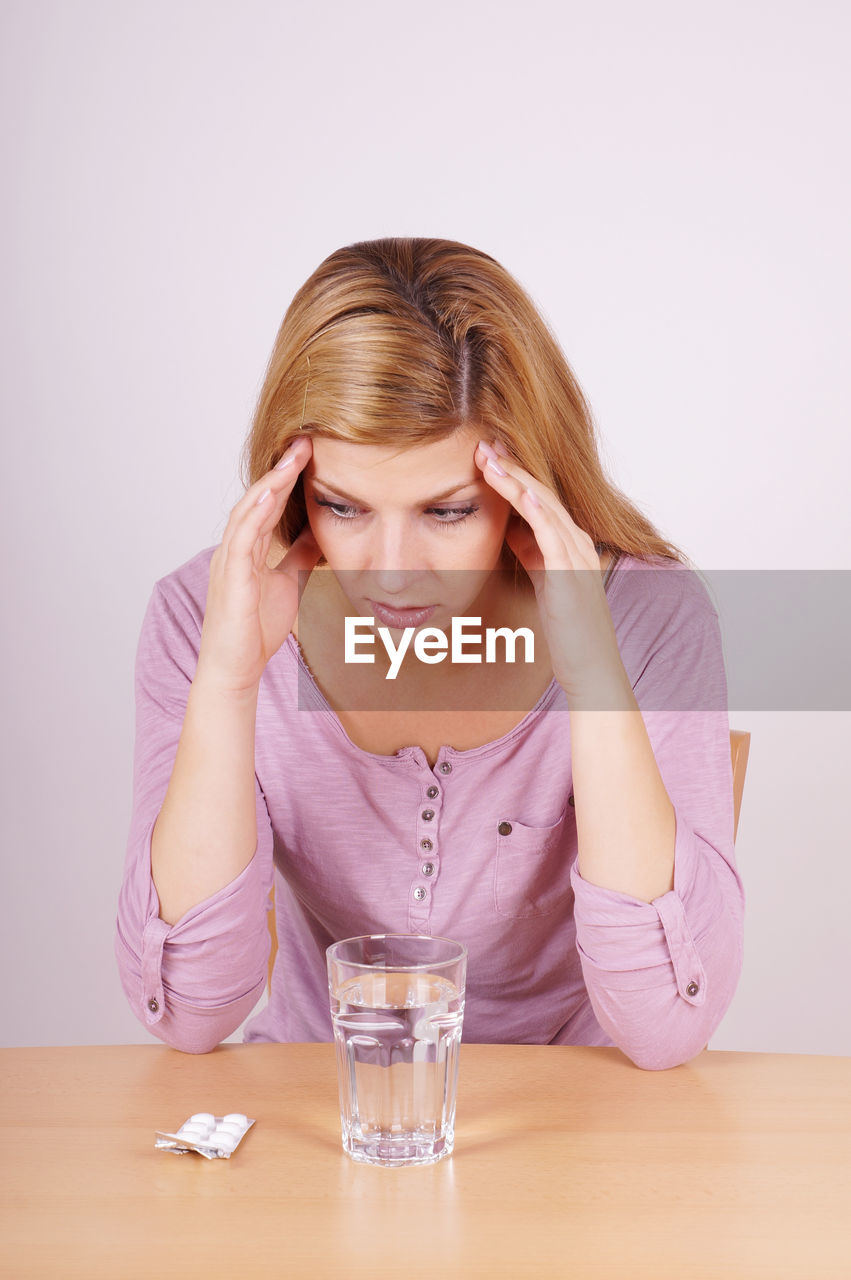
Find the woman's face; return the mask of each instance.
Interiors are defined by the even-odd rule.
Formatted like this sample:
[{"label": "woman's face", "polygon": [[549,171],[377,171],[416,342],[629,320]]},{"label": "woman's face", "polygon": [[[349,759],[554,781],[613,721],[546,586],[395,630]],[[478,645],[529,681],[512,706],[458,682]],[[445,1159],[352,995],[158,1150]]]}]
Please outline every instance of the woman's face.
[{"label": "woman's face", "polygon": [[[452,616],[469,614],[493,570],[500,566],[505,532],[511,513],[511,505],[488,485],[474,459],[478,436],[466,428],[441,441],[402,450],[314,438],[312,456],[304,472],[304,491],[311,530],[342,590],[359,617],[373,615],[380,626],[428,625],[448,630]],[[376,604],[395,610],[436,606],[427,619],[395,617],[372,607]]]}]

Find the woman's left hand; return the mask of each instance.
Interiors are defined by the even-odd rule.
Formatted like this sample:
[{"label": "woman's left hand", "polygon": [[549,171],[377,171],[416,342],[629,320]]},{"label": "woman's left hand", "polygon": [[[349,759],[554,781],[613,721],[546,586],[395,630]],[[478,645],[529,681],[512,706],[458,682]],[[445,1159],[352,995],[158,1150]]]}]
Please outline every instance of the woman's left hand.
[{"label": "woman's left hand", "polygon": [[511,459],[488,444],[492,459],[506,474],[501,476],[490,463],[480,441],[474,457],[489,485],[514,507],[504,539],[532,580],[555,678],[565,690],[570,705],[626,709],[632,702],[632,690],[622,662],[604,588],[600,560],[591,537],[576,525],[555,494]]}]

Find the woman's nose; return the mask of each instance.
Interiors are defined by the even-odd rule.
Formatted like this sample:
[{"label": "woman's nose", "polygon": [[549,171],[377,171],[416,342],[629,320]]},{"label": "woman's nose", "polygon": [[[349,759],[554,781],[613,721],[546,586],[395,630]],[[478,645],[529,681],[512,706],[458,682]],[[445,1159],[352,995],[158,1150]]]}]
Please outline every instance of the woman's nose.
[{"label": "woman's nose", "polygon": [[386,603],[391,603],[392,599],[398,597],[400,606],[407,604],[419,604],[417,600],[408,600],[407,595],[414,586],[417,576],[405,571],[382,571],[373,573],[372,577],[376,592],[386,599]]},{"label": "woman's nose", "polygon": [[376,531],[376,537],[370,555],[370,572],[378,590],[390,596],[401,596],[422,574],[426,569],[418,552],[417,540],[402,523],[384,522],[380,531]]}]

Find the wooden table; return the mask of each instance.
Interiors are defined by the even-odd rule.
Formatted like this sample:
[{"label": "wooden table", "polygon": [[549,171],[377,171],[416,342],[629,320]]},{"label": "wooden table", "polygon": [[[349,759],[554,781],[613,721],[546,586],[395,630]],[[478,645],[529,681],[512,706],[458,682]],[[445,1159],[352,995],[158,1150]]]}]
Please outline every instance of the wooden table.
[{"label": "wooden table", "polygon": [[[391,1170],[354,1164],[341,1150],[332,1045],[226,1045],[205,1056],[185,1055],[161,1045],[0,1050],[0,1275],[16,1280],[34,1277],[131,1280],[135,1277],[434,1277],[563,1277],[746,1280],[751,1277],[849,1280],[851,1265],[851,1058],[706,1051],[686,1066],[663,1072],[642,1072],[615,1049],[463,1045],[455,1154],[438,1165]],[[171,1129],[200,1110],[244,1112],[258,1120],[230,1161],[155,1151],[154,1130]]]}]

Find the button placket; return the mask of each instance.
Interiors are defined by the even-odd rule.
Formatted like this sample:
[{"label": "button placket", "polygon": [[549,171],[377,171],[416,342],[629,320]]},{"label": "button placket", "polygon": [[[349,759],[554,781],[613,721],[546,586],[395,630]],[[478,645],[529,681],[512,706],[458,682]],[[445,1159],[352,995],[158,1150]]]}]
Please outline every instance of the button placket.
[{"label": "button placket", "polygon": [[442,787],[430,781],[419,801],[417,824],[417,871],[411,886],[409,905],[409,923],[411,928],[423,932],[429,932],[433,887],[439,871],[439,856],[436,849],[437,833],[442,801]]}]

